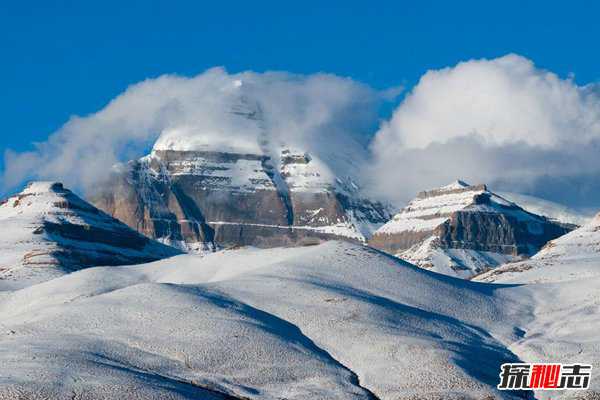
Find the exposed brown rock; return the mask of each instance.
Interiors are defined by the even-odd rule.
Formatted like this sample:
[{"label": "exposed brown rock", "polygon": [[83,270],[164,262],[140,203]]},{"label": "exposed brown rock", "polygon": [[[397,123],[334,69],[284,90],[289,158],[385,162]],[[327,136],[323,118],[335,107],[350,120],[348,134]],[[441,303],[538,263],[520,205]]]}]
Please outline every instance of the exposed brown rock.
[{"label": "exposed brown rock", "polygon": [[[270,158],[262,155],[201,151],[183,151],[159,150],[138,161],[131,162],[104,186],[90,197],[96,206],[144,234],[177,245],[186,250],[209,250],[219,246],[249,245],[267,247],[296,244],[308,237],[323,238],[349,238],[332,230],[326,232],[309,229],[342,225],[353,226],[350,215],[364,223],[383,224],[389,216],[382,205],[358,199],[330,185],[314,187],[295,187],[288,184],[294,177],[293,167],[311,165],[311,156],[284,151],[281,157],[281,171],[274,167]],[[318,172],[312,171],[302,178],[310,183],[319,180]],[[349,240],[361,240],[357,227],[357,233]]]}]

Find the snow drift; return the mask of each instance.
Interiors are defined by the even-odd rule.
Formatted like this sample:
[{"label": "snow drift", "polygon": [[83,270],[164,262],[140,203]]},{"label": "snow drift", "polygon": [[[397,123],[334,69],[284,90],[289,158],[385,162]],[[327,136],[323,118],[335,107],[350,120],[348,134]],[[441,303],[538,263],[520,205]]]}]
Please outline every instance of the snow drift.
[{"label": "snow drift", "polygon": [[[598,281],[577,282],[568,287],[491,285],[460,280],[425,271],[364,246],[340,242],[328,242],[319,246],[263,250],[249,249],[222,251],[205,256],[185,255],[145,265],[87,269],[4,295],[0,302],[3,337],[0,341],[0,392],[6,399],[17,394],[31,397],[40,396],[93,398],[126,393],[129,398],[338,399],[449,399],[514,398],[519,394],[496,391],[500,363],[509,361],[598,362],[598,339],[588,328],[597,325],[597,316],[586,316],[589,322],[570,326],[571,335],[563,335],[567,321],[556,319],[551,330],[537,319],[556,302],[590,304],[590,299],[582,301]],[[544,321],[567,312],[563,307],[543,316]]]}]

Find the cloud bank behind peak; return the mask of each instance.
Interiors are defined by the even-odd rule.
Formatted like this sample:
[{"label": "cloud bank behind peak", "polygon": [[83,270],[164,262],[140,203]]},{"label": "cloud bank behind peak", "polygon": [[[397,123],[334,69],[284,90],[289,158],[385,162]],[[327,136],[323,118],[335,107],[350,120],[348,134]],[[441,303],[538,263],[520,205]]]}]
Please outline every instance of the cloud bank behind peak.
[{"label": "cloud bank behind peak", "polygon": [[[230,148],[235,151],[263,152],[276,157],[281,145],[308,151],[332,166],[339,165],[341,159],[352,160],[371,194],[399,205],[413,197],[416,192],[460,179],[473,183],[488,183],[495,189],[537,195],[576,207],[600,208],[600,85],[579,86],[571,77],[564,78],[535,66],[531,60],[514,53],[499,58],[464,61],[454,66],[426,72],[397,107],[390,119],[381,123],[381,104],[397,97],[398,89],[378,91],[360,82],[330,74],[297,75],[285,72],[246,72],[231,74],[221,68],[213,68],[193,77],[166,75],[134,84],[96,113],[83,117],[74,117],[32,151],[23,153],[6,152],[2,183],[4,191],[29,179],[60,179],[73,186],[85,189],[106,176],[114,164],[141,156],[152,148],[207,149]],[[342,168],[337,173],[350,173]]]},{"label": "cloud bank behind peak", "polygon": [[2,183],[5,190],[20,184],[27,179],[60,179],[72,186],[86,189],[107,176],[113,164],[143,155],[154,145],[176,149],[227,149],[251,152],[276,152],[276,146],[287,145],[316,153],[347,150],[363,157],[357,150],[365,148],[378,123],[378,105],[389,93],[379,92],[359,82],[329,74],[297,75],[285,72],[247,73],[230,74],[222,68],[213,68],[191,78],[171,75],[146,80],[131,86],[97,113],[84,117],[73,117],[45,142],[36,144],[33,151],[22,153],[6,152]]},{"label": "cloud bank behind peak", "polygon": [[[582,206],[589,200],[595,201],[600,209],[600,188],[595,179],[581,178],[600,175],[600,98],[597,85],[579,86],[570,78],[562,79],[555,74],[536,67],[533,62],[521,56],[511,54],[495,59],[470,60],[449,68],[428,71],[397,108],[390,120],[382,124],[372,144],[373,155],[376,162],[370,173],[374,176],[383,176],[387,170],[404,170],[375,181],[375,191],[399,202],[408,200],[416,191],[442,185],[460,177],[474,183],[487,183],[503,189],[533,194],[542,194],[549,198]],[[567,184],[575,181],[585,181],[584,186]],[[567,186],[569,193],[562,193]]]}]

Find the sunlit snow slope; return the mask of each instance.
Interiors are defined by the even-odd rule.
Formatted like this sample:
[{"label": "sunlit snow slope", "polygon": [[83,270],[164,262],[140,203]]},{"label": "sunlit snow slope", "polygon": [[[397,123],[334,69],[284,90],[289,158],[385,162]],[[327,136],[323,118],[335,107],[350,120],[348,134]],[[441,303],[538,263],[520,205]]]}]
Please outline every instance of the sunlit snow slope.
[{"label": "sunlit snow slope", "polygon": [[[599,340],[582,325],[580,332],[590,346],[573,347],[584,340],[579,336],[563,337],[560,345],[544,339],[542,327],[536,321],[546,302],[583,296],[591,283],[559,290],[542,285],[506,286],[463,281],[426,271],[364,246],[340,242],[329,242],[317,246],[260,250],[252,249],[230,250],[202,256],[186,255],[138,266],[87,269],[4,295],[0,300],[0,398],[74,397],[83,399],[116,396],[143,399],[247,398],[256,399],[404,399],[515,398],[516,394],[496,391],[500,363],[513,360],[534,361],[597,362]],[[529,340],[529,332],[541,331]]]}]

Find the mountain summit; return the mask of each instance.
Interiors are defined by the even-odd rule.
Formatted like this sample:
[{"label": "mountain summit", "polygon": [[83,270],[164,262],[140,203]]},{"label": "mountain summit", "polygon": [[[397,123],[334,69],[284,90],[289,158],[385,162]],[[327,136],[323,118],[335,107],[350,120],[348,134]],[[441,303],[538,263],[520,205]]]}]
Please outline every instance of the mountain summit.
[{"label": "mountain summit", "polygon": [[122,265],[148,262],[179,254],[177,250],[146,238],[83,200],[57,182],[32,182],[22,192],[0,203],[0,222],[2,226],[0,233],[0,285],[7,286],[19,285],[25,281],[41,281],[86,267],[104,265]]},{"label": "mountain summit", "polygon": [[203,130],[190,131],[185,128],[164,131],[149,155],[119,168],[104,187],[92,194],[92,202],[98,207],[146,235],[190,252],[212,251],[217,247],[244,245],[268,247],[314,242],[321,239],[341,238],[365,242],[375,229],[385,223],[390,216],[385,207],[360,195],[359,185],[355,180],[360,147],[349,141],[344,151],[322,144],[310,146],[305,143],[284,143],[274,138],[268,117],[259,103],[242,92],[225,111],[231,132],[226,133],[241,139],[227,142],[222,138],[214,139],[215,132]]},{"label": "mountain summit", "polygon": [[369,244],[425,268],[449,275],[467,278],[504,263],[531,256],[547,242],[568,232],[571,228],[530,212],[488,190],[485,185],[470,185],[462,181],[458,180],[448,185],[435,189],[422,192],[386,224],[377,230],[371,239]]}]

